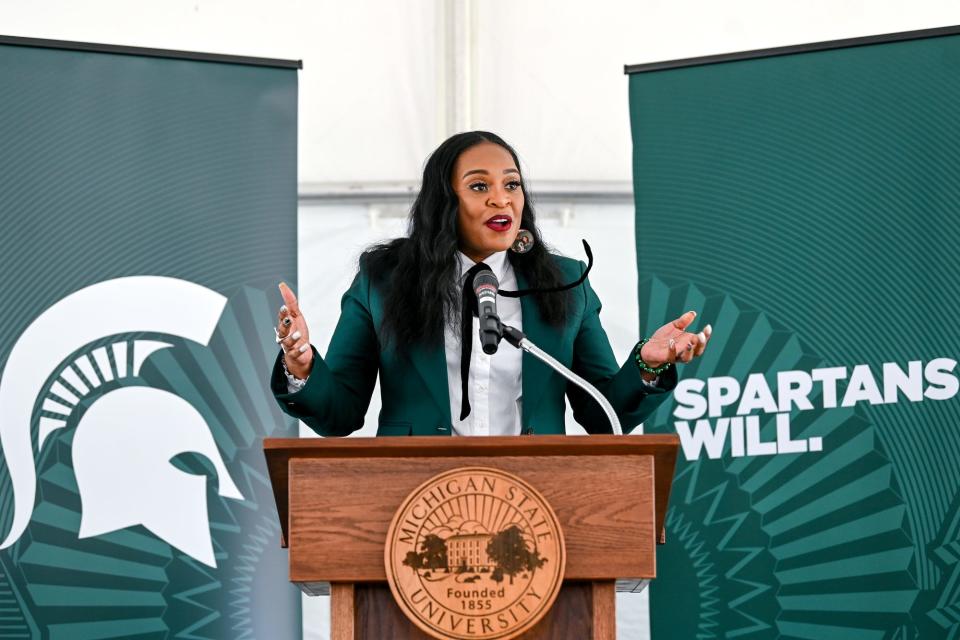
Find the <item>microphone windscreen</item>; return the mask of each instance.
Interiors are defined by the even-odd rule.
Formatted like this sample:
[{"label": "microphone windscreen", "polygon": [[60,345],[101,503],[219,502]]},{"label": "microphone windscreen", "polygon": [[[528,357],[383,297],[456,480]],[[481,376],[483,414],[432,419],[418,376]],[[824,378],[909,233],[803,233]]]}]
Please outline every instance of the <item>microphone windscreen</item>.
[{"label": "microphone windscreen", "polygon": [[473,287],[474,291],[479,291],[480,287],[491,286],[496,290],[499,285],[498,280],[492,271],[488,269],[484,269],[476,274],[473,281]]}]

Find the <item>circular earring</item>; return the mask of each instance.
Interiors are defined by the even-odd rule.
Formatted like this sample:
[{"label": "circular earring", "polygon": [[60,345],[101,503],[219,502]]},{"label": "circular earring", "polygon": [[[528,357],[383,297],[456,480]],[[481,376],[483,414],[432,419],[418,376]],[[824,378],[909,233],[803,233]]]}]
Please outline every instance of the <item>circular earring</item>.
[{"label": "circular earring", "polygon": [[509,249],[518,254],[523,254],[528,252],[534,246],[535,242],[533,234],[529,231],[525,229],[520,229],[515,240]]}]

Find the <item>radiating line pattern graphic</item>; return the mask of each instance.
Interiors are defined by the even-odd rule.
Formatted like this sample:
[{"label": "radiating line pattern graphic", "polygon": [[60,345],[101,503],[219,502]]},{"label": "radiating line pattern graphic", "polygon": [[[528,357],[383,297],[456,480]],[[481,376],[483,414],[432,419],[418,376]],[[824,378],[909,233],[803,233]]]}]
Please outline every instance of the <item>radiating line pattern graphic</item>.
[{"label": "radiating line pattern graphic", "polygon": [[[680,461],[674,484],[667,528],[679,541],[662,549],[658,557],[664,572],[652,591],[652,616],[667,617],[690,634],[676,637],[723,637],[727,636],[812,638],[884,637],[886,631],[907,623],[919,591],[913,572],[914,545],[905,516],[906,509],[889,459],[871,423],[858,409],[796,411],[792,424],[794,437],[820,436],[825,444],[822,452],[758,457],[730,457],[730,443],[719,460]],[[717,374],[743,379],[754,371],[812,369],[823,364],[780,324],[724,295],[709,295],[689,285],[669,287],[658,280],[642,283],[644,298],[654,302],[647,312],[652,316],[675,313],[678,308],[698,308],[724,330],[702,360],[688,368],[684,375],[704,379]],[[648,423],[646,432],[672,431],[671,402]],[[678,611],[685,608],[664,604],[675,599],[700,613],[697,624]],[[761,430],[764,440],[774,440],[774,421],[766,419]],[[700,603],[687,592],[692,582],[698,586]],[[812,396],[814,407],[822,399]]]},{"label": "radiating line pattern graphic", "polygon": [[[254,605],[260,597],[280,589],[294,589],[286,579],[286,558],[279,546],[279,526],[260,447],[262,437],[294,428],[291,420],[281,415],[263,381],[272,363],[276,350],[269,329],[273,312],[263,291],[247,287],[230,301],[208,349],[175,338],[156,336],[111,337],[82,349],[53,373],[39,402],[34,434],[39,438],[45,420],[56,419],[64,424],[47,432],[46,442],[39,448],[39,497],[30,527],[3,560],[0,595],[18,593],[11,611],[23,618],[9,630],[28,629],[32,620],[42,619],[51,640],[89,640],[113,638],[193,638],[198,639],[287,637],[300,627],[295,597],[288,612],[266,611]],[[203,414],[245,500],[222,499],[213,485],[208,487],[210,525],[219,569],[212,569],[177,551],[140,526],[82,540],[77,538],[82,505],[71,463],[71,448],[75,429],[85,409],[101,395],[130,384],[171,390],[190,402]],[[208,460],[189,454],[171,461],[184,471],[217,479]],[[50,411],[50,400],[57,402],[56,413]]]},{"label": "radiating line pattern graphic", "polygon": [[83,354],[65,365],[49,388],[48,392],[42,401],[37,448],[41,450],[46,439],[52,432],[65,426],[69,417],[78,406],[82,398],[94,392],[104,384],[117,381],[121,384],[124,378],[139,376],[141,366],[149,355],[160,349],[173,346],[169,343],[150,340],[135,340],[131,342],[121,341],[93,349],[89,354]]}]

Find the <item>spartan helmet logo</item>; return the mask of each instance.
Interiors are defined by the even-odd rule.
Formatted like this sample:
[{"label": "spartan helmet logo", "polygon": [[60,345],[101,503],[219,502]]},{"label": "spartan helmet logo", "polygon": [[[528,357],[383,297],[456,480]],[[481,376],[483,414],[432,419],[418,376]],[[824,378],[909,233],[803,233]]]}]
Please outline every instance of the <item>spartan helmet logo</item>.
[{"label": "spartan helmet logo", "polygon": [[[58,374],[41,406],[48,415],[40,418],[36,452],[50,433],[65,426],[76,404],[96,386],[127,374],[136,375],[148,355],[171,344],[147,340],[135,340],[130,354],[125,340],[93,350],[96,370],[87,355],[65,362],[76,350],[105,337],[136,332],[151,332],[181,337],[206,346],[226,305],[226,297],[199,285],[175,278],[140,276],[110,280],[84,288],[62,299],[36,318],[13,346],[0,378],[0,438],[13,489],[15,509],[12,526],[0,549],[11,546],[24,532],[33,511],[37,479],[30,425],[34,407],[51,374]],[[171,464],[172,457],[192,451],[209,459],[217,473],[220,496],[241,500],[245,499],[230,476],[206,422],[194,407],[178,396],[159,389],[130,386],[112,390],[93,401],[77,425],[72,454],[82,506],[80,538],[90,537],[140,524],[166,542],[203,563],[215,567],[206,502],[206,478],[181,471]],[[62,368],[49,370],[38,363]]]}]

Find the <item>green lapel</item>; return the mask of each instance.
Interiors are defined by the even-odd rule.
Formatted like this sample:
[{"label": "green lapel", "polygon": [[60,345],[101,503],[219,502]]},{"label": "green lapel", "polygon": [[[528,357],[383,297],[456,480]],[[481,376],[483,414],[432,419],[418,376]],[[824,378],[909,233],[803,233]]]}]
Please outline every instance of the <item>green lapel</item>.
[{"label": "green lapel", "polygon": [[447,376],[445,351],[442,344],[432,347],[421,346],[413,349],[410,354],[410,358],[414,366],[422,378],[431,396],[440,410],[440,415],[447,415],[448,434],[452,424],[452,419],[450,415],[450,403]]},{"label": "green lapel", "polygon": [[[530,419],[535,413],[552,371],[548,366],[525,351],[522,357],[522,428],[525,430],[530,427]],[[520,297],[522,316],[522,331],[532,343],[549,353],[556,354],[558,350],[561,332],[555,328],[549,326],[542,318],[532,295]],[[530,286],[523,276],[517,272],[518,289],[524,289]]]}]

